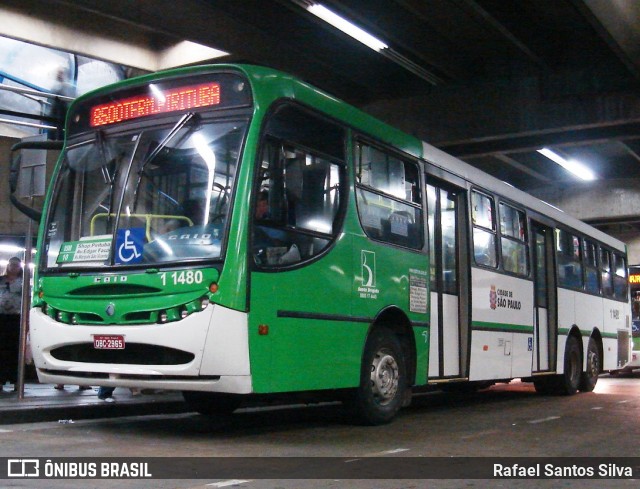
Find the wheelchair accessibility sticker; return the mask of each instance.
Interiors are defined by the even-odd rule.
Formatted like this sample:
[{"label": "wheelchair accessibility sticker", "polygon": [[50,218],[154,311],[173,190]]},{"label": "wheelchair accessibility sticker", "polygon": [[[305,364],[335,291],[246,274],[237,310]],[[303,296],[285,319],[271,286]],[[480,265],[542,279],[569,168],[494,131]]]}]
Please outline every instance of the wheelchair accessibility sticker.
[{"label": "wheelchair accessibility sticker", "polygon": [[129,264],[141,262],[142,260],[143,249],[145,236],[145,228],[133,228],[129,229],[118,229],[116,237],[116,251],[115,262],[119,264]]}]

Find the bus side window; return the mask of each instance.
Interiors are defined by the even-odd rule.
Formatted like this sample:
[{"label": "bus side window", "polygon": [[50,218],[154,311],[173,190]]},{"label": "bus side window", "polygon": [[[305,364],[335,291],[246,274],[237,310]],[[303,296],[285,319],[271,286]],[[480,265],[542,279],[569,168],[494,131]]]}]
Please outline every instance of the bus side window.
[{"label": "bus side window", "polygon": [[619,300],[627,300],[627,286],[628,282],[627,277],[627,270],[625,258],[617,253],[613,253],[614,269],[613,281],[614,297]]},{"label": "bus side window", "polygon": [[609,251],[601,248],[600,251],[600,273],[602,284],[602,292],[605,297],[613,297],[613,285],[611,269],[611,255]]},{"label": "bus side window", "polygon": [[596,246],[592,241],[585,239],[583,241],[583,260],[585,276],[585,290],[590,293],[597,294],[600,292],[599,281],[598,276]]},{"label": "bus side window", "polygon": [[504,270],[508,272],[523,276],[528,276],[528,250],[525,215],[523,211],[514,208],[504,203],[500,203],[500,219],[501,241],[501,248]]},{"label": "bus side window", "polygon": [[404,160],[388,152],[360,142],[357,146],[356,173],[358,212],[363,229],[370,238],[402,246],[416,249],[422,247],[422,208],[418,167],[415,163]]},{"label": "bus side window", "polygon": [[341,159],[330,156],[344,147],[344,129],[295,107],[282,106],[272,115],[267,125],[267,135],[263,143],[258,175],[257,194],[254,204],[252,240],[254,259],[259,266],[268,267],[288,266],[314,257],[327,248],[338,231],[337,224],[343,200],[342,195],[346,171]]},{"label": "bus side window", "polygon": [[473,238],[474,258],[476,264],[494,268],[497,267],[496,236],[495,214],[493,198],[472,190],[471,197],[472,218],[473,226]]},{"label": "bus side window", "polygon": [[560,229],[556,229],[556,251],[558,266],[558,277],[559,285],[575,289],[583,287],[583,281],[581,257],[580,242],[580,238],[566,231]]}]

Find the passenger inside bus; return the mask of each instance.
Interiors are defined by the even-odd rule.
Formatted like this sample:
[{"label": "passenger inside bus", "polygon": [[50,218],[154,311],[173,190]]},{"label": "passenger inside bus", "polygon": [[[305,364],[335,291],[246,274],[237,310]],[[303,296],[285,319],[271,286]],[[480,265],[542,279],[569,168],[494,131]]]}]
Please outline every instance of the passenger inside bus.
[{"label": "passenger inside bus", "polygon": [[271,217],[269,201],[269,193],[266,189],[259,192],[254,214],[255,225],[253,235],[253,242],[254,256],[257,263],[272,265],[284,265],[299,262],[301,257],[298,246],[294,243],[289,246],[289,237],[286,232],[267,225]]}]

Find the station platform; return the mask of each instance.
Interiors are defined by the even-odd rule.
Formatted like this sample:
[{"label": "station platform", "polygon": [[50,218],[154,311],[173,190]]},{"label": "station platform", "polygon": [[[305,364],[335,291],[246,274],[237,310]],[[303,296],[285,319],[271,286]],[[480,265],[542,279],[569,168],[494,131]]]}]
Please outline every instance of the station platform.
[{"label": "station platform", "polygon": [[180,392],[170,391],[146,391],[134,394],[127,388],[116,388],[113,394],[115,402],[109,403],[97,397],[98,386],[87,390],[81,390],[75,385],[68,385],[62,390],[56,390],[52,384],[41,384],[31,381],[25,384],[23,400],[18,399],[18,392],[13,391],[13,385],[5,384],[0,395],[0,425],[8,424],[53,421],[72,424],[73,420],[142,415],[180,413],[189,411]]}]

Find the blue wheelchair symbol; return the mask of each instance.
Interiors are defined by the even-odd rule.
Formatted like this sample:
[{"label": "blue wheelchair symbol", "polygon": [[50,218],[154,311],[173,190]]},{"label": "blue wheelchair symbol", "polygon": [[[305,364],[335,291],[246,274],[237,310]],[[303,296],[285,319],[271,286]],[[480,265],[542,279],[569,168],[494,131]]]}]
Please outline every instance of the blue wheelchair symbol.
[{"label": "blue wheelchair symbol", "polygon": [[121,264],[130,264],[142,261],[142,252],[144,244],[145,232],[144,228],[133,228],[129,229],[118,229],[116,237],[116,253],[115,262]]}]

